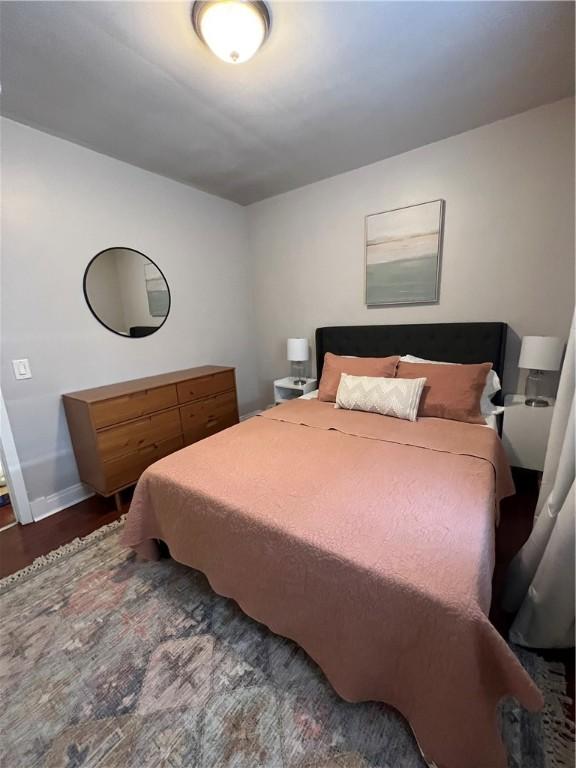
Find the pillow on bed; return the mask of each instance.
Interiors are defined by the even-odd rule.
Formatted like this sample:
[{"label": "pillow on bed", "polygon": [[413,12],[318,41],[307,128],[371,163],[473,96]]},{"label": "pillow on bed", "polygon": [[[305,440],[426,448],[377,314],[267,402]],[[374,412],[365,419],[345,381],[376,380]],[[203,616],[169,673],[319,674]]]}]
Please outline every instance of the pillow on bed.
[{"label": "pillow on bed", "polygon": [[343,372],[338,387],[335,408],[365,411],[412,421],[417,419],[418,407],[426,380],[425,378],[409,379],[374,377],[349,375]]},{"label": "pillow on bed", "polygon": [[480,409],[480,400],[485,385],[487,373],[491,368],[491,363],[465,365],[455,364],[407,363],[399,362],[396,373],[397,378],[420,378],[425,377],[427,381],[420,402],[418,415],[442,418],[472,423],[484,424],[485,420]]},{"label": "pillow on bed", "polygon": [[380,377],[393,378],[400,356],[395,356],[380,358],[354,357],[344,357],[327,352],[324,357],[324,363],[319,388],[318,398],[320,401],[335,402],[341,374],[345,373],[357,376]]},{"label": "pillow on bed", "polygon": [[[491,399],[494,395],[501,391],[501,383],[497,373],[492,368],[487,375],[484,389],[482,393],[480,407],[481,411],[484,416],[489,416],[503,413],[504,409],[502,406],[498,406],[493,403]],[[400,357],[400,362],[415,363],[428,363],[442,365],[450,364],[455,365],[458,363],[449,363],[421,358],[411,355],[405,355]]]}]

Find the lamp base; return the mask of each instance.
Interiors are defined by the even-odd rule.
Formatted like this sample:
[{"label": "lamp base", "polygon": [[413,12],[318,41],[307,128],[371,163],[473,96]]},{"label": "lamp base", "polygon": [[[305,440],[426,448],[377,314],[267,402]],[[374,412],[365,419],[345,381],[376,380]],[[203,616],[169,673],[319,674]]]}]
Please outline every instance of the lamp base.
[{"label": "lamp base", "polygon": [[531,407],[547,407],[550,405],[548,401],[544,399],[535,397],[530,397],[525,399],[525,405]]},{"label": "lamp base", "polygon": [[532,407],[536,407],[540,408],[549,406],[548,401],[542,397],[541,392],[544,379],[544,372],[539,370],[530,370],[530,371],[526,379],[525,390],[525,405]]},{"label": "lamp base", "polygon": [[291,376],[293,380],[294,385],[298,386],[306,384],[305,371],[305,365],[304,361],[291,361]]}]

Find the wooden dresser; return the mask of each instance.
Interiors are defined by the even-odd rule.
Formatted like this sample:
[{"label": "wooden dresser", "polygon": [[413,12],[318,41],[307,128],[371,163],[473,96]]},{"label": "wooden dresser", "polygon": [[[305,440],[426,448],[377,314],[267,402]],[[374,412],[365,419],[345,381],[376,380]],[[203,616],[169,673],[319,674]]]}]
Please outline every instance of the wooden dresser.
[{"label": "wooden dresser", "polygon": [[239,422],[234,369],[220,366],[204,366],[67,394],[62,397],[81,480],[103,496],[115,495],[117,505],[120,505],[119,491],[135,483],[144,469],[157,460],[184,447]]}]

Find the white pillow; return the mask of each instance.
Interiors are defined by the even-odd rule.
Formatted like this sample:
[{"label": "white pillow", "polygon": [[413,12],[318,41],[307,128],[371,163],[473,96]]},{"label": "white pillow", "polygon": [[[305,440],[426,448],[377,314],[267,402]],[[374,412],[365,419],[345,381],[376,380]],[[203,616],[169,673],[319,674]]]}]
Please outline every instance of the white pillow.
[{"label": "white pillow", "polygon": [[337,392],[335,407],[376,413],[412,421],[416,420],[419,404],[426,378],[408,379],[379,377],[357,376],[342,373]]},{"label": "white pillow", "polygon": [[[487,375],[484,389],[481,396],[480,409],[483,416],[490,416],[499,414],[504,412],[504,408],[496,405],[492,403],[491,399],[495,394],[501,390],[501,383],[497,374],[494,370],[490,370]],[[445,365],[450,364],[460,365],[457,363],[450,363],[425,359],[410,355],[400,356],[400,361],[408,363],[428,363]]]}]

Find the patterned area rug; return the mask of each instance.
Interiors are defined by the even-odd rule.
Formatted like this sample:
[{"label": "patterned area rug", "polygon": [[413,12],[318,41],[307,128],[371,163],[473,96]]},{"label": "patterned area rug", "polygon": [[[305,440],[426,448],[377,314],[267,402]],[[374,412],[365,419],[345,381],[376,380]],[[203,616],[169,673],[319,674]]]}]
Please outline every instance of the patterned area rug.
[{"label": "patterned area rug", "polygon": [[[0,674],[2,689],[0,765],[10,768],[87,768],[169,767],[178,768],[425,768],[418,747],[405,720],[396,711],[379,704],[347,704],[335,694],[319,669],[298,647],[243,615],[234,602],[215,595],[202,575],[168,559],[155,563],[140,562],[119,544],[118,523],[65,547],[25,571],[1,582]],[[543,768],[574,764],[569,745],[571,733],[562,711],[563,682],[560,671],[533,654],[519,651],[520,658],[548,698],[545,716],[525,714],[511,701],[502,710],[511,768]]]}]

